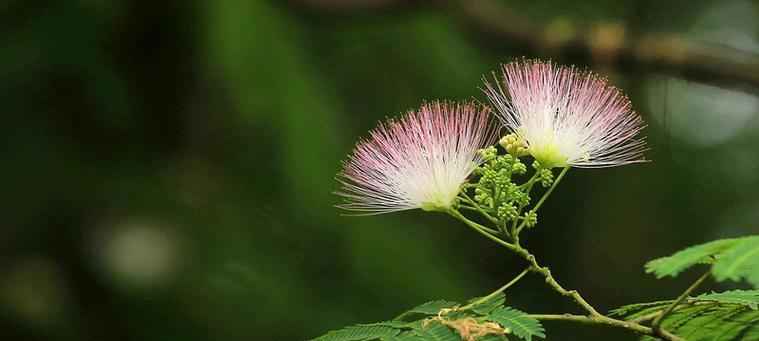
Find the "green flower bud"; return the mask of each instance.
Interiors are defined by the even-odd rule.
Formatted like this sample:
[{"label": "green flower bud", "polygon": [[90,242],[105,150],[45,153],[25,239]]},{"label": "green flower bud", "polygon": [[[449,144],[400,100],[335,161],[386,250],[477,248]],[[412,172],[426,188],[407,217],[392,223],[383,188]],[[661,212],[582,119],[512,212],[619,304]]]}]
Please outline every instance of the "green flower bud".
[{"label": "green flower bud", "polygon": [[518,160],[516,160],[512,167],[512,172],[515,174],[521,175],[526,173],[527,170],[525,165],[521,162]]},{"label": "green flower bud", "polygon": [[553,182],[553,174],[550,169],[541,169],[539,172],[541,183],[543,187],[547,187],[551,185]]},{"label": "green flower bud", "polygon": [[517,215],[518,215],[517,208],[511,204],[509,203],[504,203],[498,208],[497,213],[498,218],[499,218],[504,221],[511,221],[515,219],[516,219]]},{"label": "green flower bud", "polygon": [[489,161],[497,157],[497,150],[494,146],[489,146],[489,147],[482,149],[478,150],[478,153],[485,161]]},{"label": "green flower bud", "polygon": [[536,225],[537,223],[537,213],[532,210],[531,210],[525,214],[525,223],[526,227],[530,228]]},{"label": "green flower bud", "polygon": [[499,144],[507,151],[507,153],[515,157],[525,156],[529,154],[527,150],[527,146],[525,141],[517,135],[513,133],[511,133],[504,136],[499,140]]}]

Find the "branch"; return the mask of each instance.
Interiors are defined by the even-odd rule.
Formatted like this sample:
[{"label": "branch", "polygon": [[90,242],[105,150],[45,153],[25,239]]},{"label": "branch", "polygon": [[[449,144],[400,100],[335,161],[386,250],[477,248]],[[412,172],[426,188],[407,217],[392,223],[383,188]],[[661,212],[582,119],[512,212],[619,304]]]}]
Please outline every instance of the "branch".
[{"label": "branch", "polygon": [[607,65],[635,66],[654,71],[674,72],[688,79],[710,82],[723,83],[734,86],[750,85],[754,93],[759,91],[759,55],[745,51],[691,41],[674,34],[663,34],[657,33],[637,35],[627,34],[623,23],[600,23],[593,31],[573,33],[574,29],[569,21],[558,19],[547,24],[541,24],[512,10],[500,2],[489,0],[459,0],[454,2],[461,15],[474,30],[499,42],[507,41],[519,44],[530,49],[552,55],[568,55],[576,58],[596,60]]},{"label": "branch", "polygon": [[550,271],[547,267],[541,267],[537,262],[535,256],[531,254],[526,250],[518,246],[516,252],[529,262],[533,271],[541,275],[545,278],[545,282],[561,295],[566,297],[570,297],[592,317],[603,317],[599,312],[586,301],[582,297],[576,290],[567,290],[560,285],[553,277]]},{"label": "branch", "polygon": [[639,333],[654,336],[671,341],[684,341],[686,340],[664,330],[659,330],[657,331],[649,327],[628,321],[617,320],[603,316],[597,317],[567,314],[563,314],[559,315],[555,314],[530,314],[529,316],[538,320],[559,321],[566,321],[589,324],[595,324],[608,325],[633,331]]},{"label": "branch", "polygon": [[358,12],[367,12],[382,11],[406,6],[411,1],[405,0],[353,0],[349,1],[341,0],[289,0],[292,5],[303,7],[325,13],[330,14],[350,14]]},{"label": "branch", "polygon": [[627,321],[611,318],[601,314],[591,305],[575,290],[566,290],[553,278],[548,268],[539,266],[534,256],[521,247],[517,246],[517,252],[530,262],[532,270],[544,276],[546,283],[563,296],[570,297],[580,306],[589,313],[589,316],[573,315],[568,314],[558,315],[530,315],[537,319],[550,320],[564,320],[584,323],[601,324],[618,327],[653,336],[659,337],[665,340],[676,341],[685,341],[685,340],[659,327],[647,327],[631,321]]},{"label": "branch", "polygon": [[[753,93],[759,92],[759,55],[742,50],[692,41],[675,34],[652,33],[648,34],[630,34],[625,30],[624,23],[599,23],[596,28],[585,32],[577,32],[570,21],[559,19],[545,23],[529,18],[497,1],[489,0],[448,0],[429,2],[442,4],[453,9],[449,12],[457,16],[471,29],[488,39],[487,46],[503,50],[504,42],[520,45],[536,53],[551,56],[565,56],[580,60],[595,61],[608,65],[616,65],[629,68],[639,68],[657,72],[673,73],[686,79],[726,85]],[[415,8],[422,1],[400,0],[370,0],[352,1],[330,0],[290,0],[286,2],[296,8],[321,14],[349,16],[354,14],[384,12],[390,9],[397,10]]]},{"label": "branch", "polygon": [[[451,209],[446,212],[461,221],[471,228],[488,238],[517,253],[530,262],[529,269],[542,275],[545,277],[546,283],[563,296],[571,297],[580,306],[589,313],[589,316],[569,315],[536,315],[545,319],[570,320],[570,321],[610,325],[623,328],[648,335],[659,337],[665,340],[674,341],[685,341],[685,340],[661,328],[651,328],[633,322],[614,319],[601,314],[593,307],[575,290],[566,290],[553,278],[548,268],[540,266],[535,259],[535,257],[522,247],[506,242],[484,230],[484,227],[468,219],[455,210]],[[491,297],[501,292],[512,285],[522,277],[526,273],[526,269],[514,279],[495,292],[486,297]]]}]

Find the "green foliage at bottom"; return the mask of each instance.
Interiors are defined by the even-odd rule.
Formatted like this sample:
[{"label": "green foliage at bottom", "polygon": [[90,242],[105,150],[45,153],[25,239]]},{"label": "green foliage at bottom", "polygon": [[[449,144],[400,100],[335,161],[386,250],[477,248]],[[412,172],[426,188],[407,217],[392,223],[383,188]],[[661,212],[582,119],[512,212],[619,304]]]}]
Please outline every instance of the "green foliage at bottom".
[{"label": "green foliage at bottom", "polygon": [[[735,290],[718,293],[710,293],[688,298],[661,321],[661,328],[690,341],[708,340],[713,341],[754,341],[759,340],[759,311],[757,307],[759,300],[759,290]],[[629,305],[613,310],[612,314],[623,316],[627,320],[641,320],[650,321],[663,312],[672,301],[655,302]],[[643,340],[655,340],[649,337],[644,337]]]},{"label": "green foliage at bottom", "polygon": [[[459,306],[456,302],[444,300],[436,300],[425,303],[408,310],[391,321],[351,326],[327,333],[313,341],[359,341],[370,340],[393,341],[429,340],[436,341],[458,341],[463,339],[485,341],[507,340],[507,335],[513,335],[525,340],[531,341],[533,337],[545,338],[544,329],[539,321],[520,311],[503,305],[505,300],[503,295],[499,295],[470,309],[456,311]],[[482,334],[475,334],[478,329]]]},{"label": "green foliage at bottom", "polygon": [[526,314],[518,310],[512,308],[501,306],[492,311],[488,318],[490,320],[496,322],[505,327],[509,328],[514,335],[529,341],[535,336],[545,338],[544,329],[540,323],[540,322],[530,317]]}]

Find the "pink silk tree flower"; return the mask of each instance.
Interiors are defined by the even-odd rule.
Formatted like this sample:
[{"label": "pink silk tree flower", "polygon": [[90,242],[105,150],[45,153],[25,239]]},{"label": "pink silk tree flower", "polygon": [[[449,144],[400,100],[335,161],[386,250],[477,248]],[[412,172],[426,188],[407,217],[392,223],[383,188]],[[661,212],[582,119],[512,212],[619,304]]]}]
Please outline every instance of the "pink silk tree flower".
[{"label": "pink silk tree flower", "polygon": [[462,184],[477,166],[483,162],[478,150],[494,143],[497,137],[498,125],[491,122],[489,109],[466,103],[460,104],[441,102],[425,103],[418,111],[410,111],[398,120],[391,119],[371,131],[369,139],[359,141],[352,153],[343,164],[343,169],[337,178],[343,185],[342,190],[334,193],[344,197],[344,203],[337,207],[363,214],[379,214],[419,208],[429,211],[446,211],[455,200]]},{"label": "pink silk tree flower", "polygon": [[484,91],[495,108],[497,117],[513,134],[512,141],[515,137],[524,144],[528,153],[546,168],[573,166],[587,168],[608,167],[640,162],[644,162],[645,138],[636,137],[645,126],[643,120],[631,108],[630,101],[618,89],[607,84],[606,79],[590,72],[534,60],[526,60],[521,62],[514,62],[503,66],[502,86],[496,79],[496,87],[486,81]]}]

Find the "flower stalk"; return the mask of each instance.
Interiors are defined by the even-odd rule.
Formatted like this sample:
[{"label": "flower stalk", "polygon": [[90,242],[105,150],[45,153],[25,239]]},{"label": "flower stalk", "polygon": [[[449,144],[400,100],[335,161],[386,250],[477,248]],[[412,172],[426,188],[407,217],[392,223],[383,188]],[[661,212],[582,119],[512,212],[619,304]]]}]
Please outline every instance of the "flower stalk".
[{"label": "flower stalk", "polygon": [[[539,264],[535,256],[519,244],[519,234],[527,225],[527,220],[525,216],[516,228],[507,233],[501,228],[496,229],[487,227],[473,221],[457,210],[452,208],[446,212],[480,234],[515,253],[527,261],[529,266],[516,277],[497,290],[481,299],[463,307],[454,309],[456,311],[470,309],[501,293],[513,285],[529,272],[535,273],[543,277],[546,283],[552,290],[565,297],[572,299],[581,309],[585,311],[585,315],[562,314],[535,314],[530,316],[539,320],[551,320],[603,325],[626,329],[641,334],[658,337],[665,340],[674,341],[683,341],[685,340],[661,328],[655,319],[650,327],[634,321],[626,321],[612,318],[601,313],[592,305],[576,290],[565,289],[553,276],[549,268]],[[483,202],[490,204],[490,197],[479,197],[480,200],[472,199],[467,195],[466,190],[473,188],[482,188],[479,183],[462,186],[460,197],[465,199],[472,208],[471,212],[479,213],[491,221],[496,220],[488,218],[486,211],[487,207],[483,207]],[[535,214],[553,192],[570,168],[565,166],[530,211]],[[540,180],[541,176],[532,175],[524,187],[528,194],[533,184]],[[689,288],[681,297],[685,297],[706,277],[702,278]],[[527,202],[521,202],[519,211],[529,206]],[[655,318],[663,318],[667,314],[667,310]],[[499,162],[486,163],[485,168],[498,163]],[[541,173],[540,167],[536,167],[536,174]],[[676,302],[670,307],[674,307],[680,303]],[[480,173],[488,173],[486,169]],[[514,219],[515,225],[518,220]],[[494,161],[495,157],[489,160]]]}]

